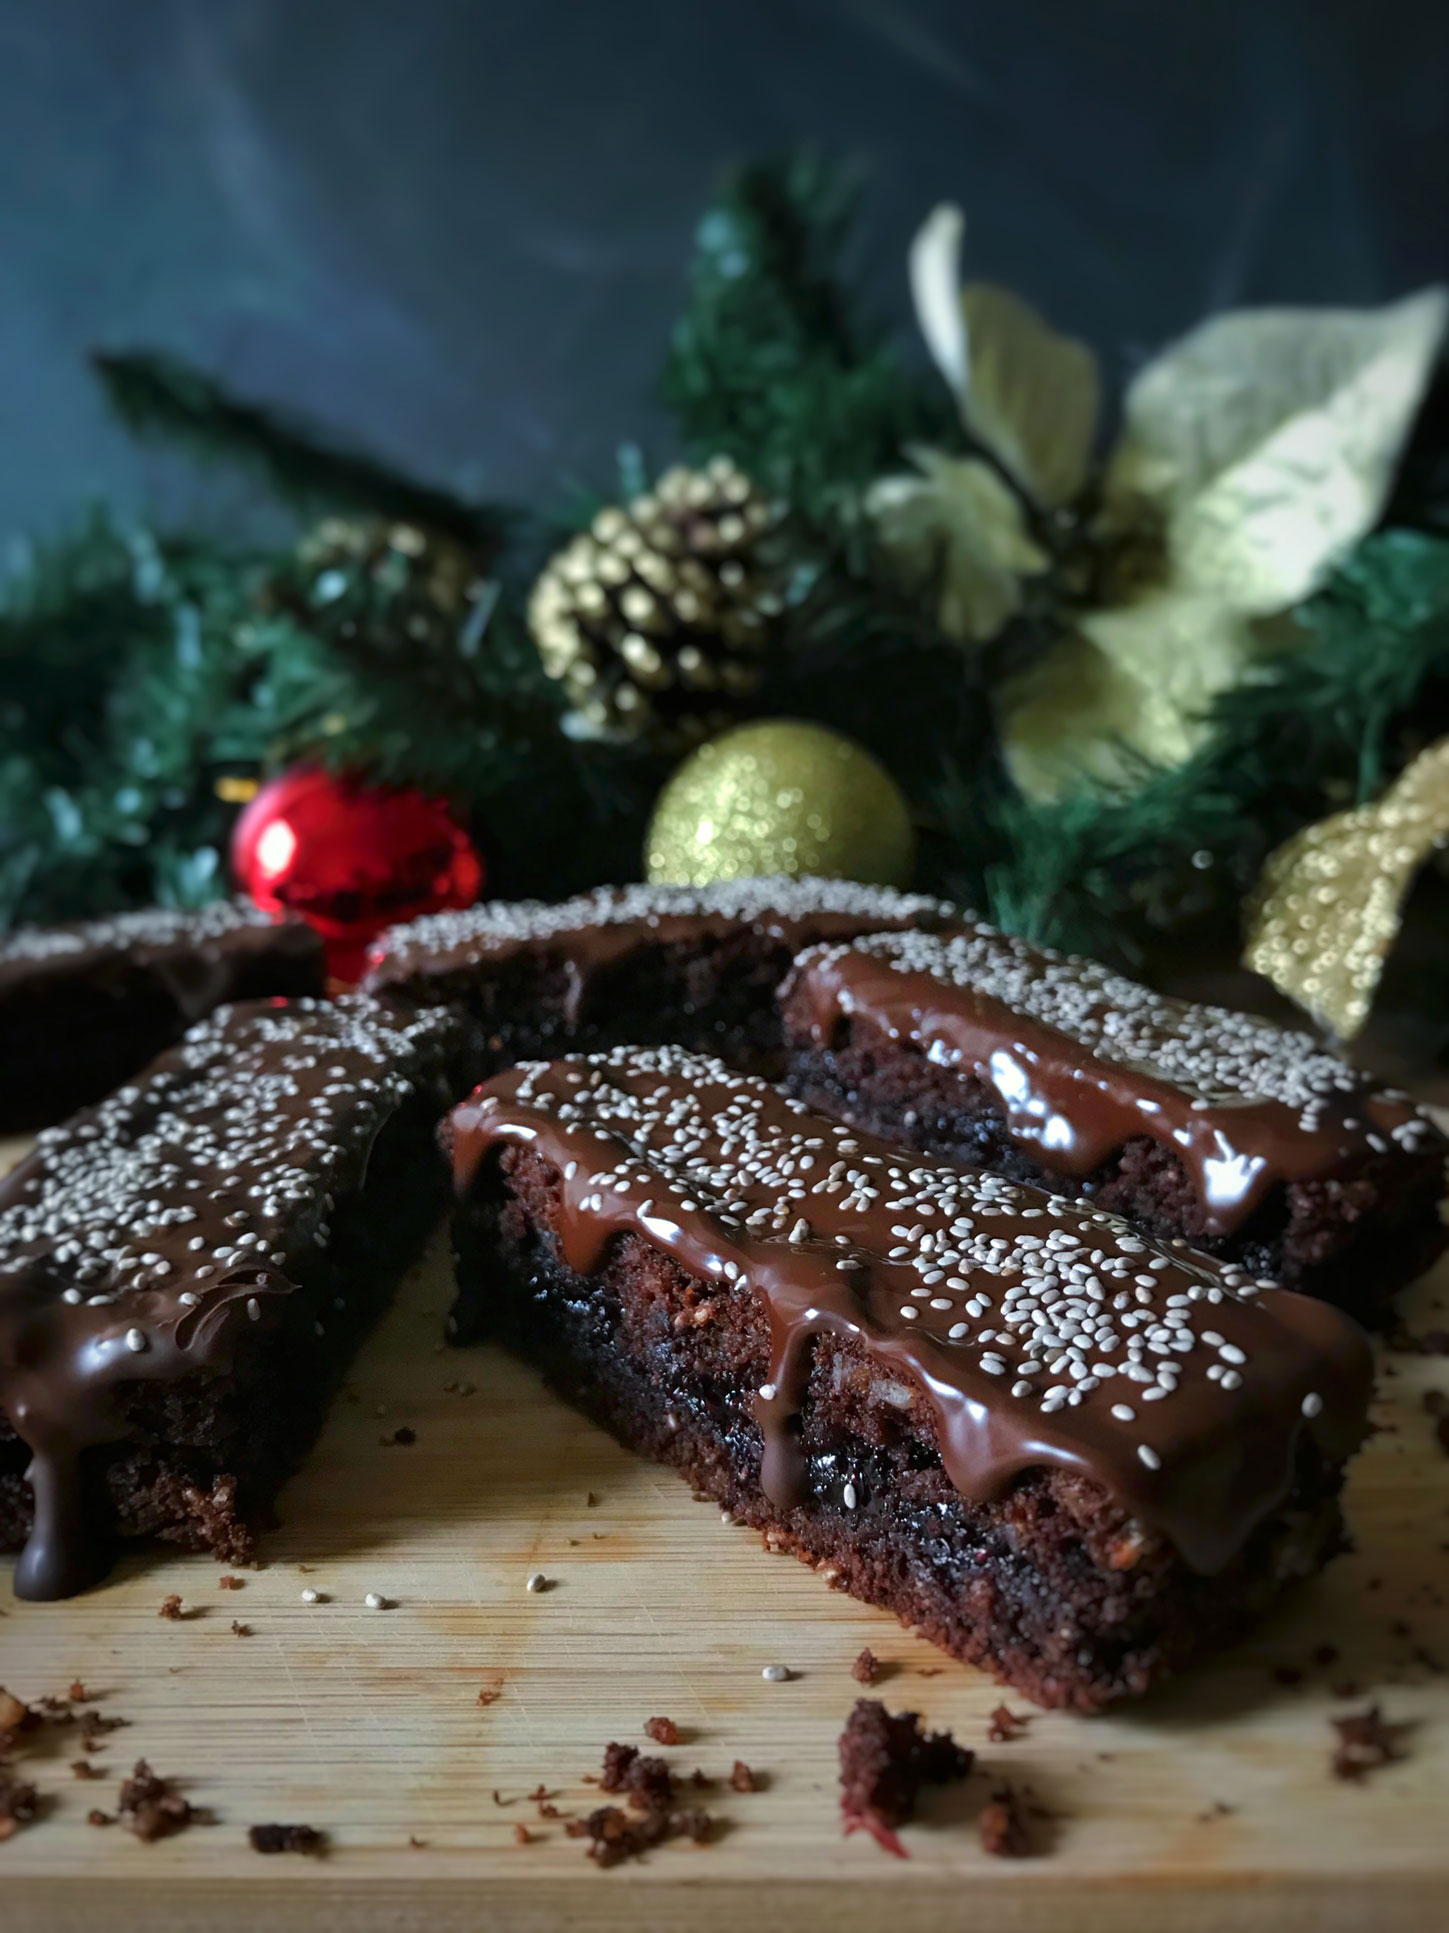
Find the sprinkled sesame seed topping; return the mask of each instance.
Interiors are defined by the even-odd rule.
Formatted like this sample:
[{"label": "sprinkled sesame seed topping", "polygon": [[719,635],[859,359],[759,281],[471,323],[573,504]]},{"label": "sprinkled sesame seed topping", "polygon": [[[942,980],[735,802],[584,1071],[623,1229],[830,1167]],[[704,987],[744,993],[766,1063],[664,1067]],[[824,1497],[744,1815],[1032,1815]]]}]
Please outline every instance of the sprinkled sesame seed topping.
[{"label": "sprinkled sesame seed topping", "polygon": [[[900,1408],[935,1407],[941,1458],[963,1494],[978,1495],[988,1480],[981,1466],[1020,1438],[1034,1460],[1088,1468],[1162,1517],[1175,1507],[1169,1483],[1143,1490],[1140,1472],[1162,1467],[1138,1428],[1140,1405],[1153,1405],[1154,1441],[1172,1438],[1171,1485],[1200,1441],[1206,1455],[1221,1428],[1220,1392],[1254,1383],[1265,1407],[1282,1406],[1286,1438],[1309,1373],[1340,1375],[1357,1345],[1301,1336],[1281,1291],[1251,1301],[1224,1285],[1221,1265],[1186,1248],[1168,1249],[1097,1206],[1067,1203],[1019,1183],[853,1135],[847,1159],[842,1130],[761,1081],[675,1047],[629,1048],[517,1068],[490,1083],[488,1110],[467,1102],[453,1116],[465,1169],[492,1144],[520,1137],[551,1159],[587,1162],[591,1200],[564,1205],[565,1222],[589,1249],[593,1216],[621,1213],[683,1266],[721,1286],[745,1282],[772,1307],[772,1349],[755,1416],[768,1442],[785,1442],[804,1396],[798,1330],[855,1341],[873,1359],[872,1401]],[[1193,1501],[1194,1523],[1175,1527],[1205,1550],[1216,1533]],[[811,1240],[795,1241],[805,1191],[811,1201]],[[849,1242],[851,1270],[838,1270],[838,1243]],[[982,1408],[1004,1426],[983,1434]],[[644,1198],[654,1211],[650,1223],[631,1204]],[[1353,1407],[1351,1372],[1339,1411]]]},{"label": "sprinkled sesame seed topping", "polygon": [[126,1333],[125,1338],[126,1348],[135,1353],[141,1353],[148,1347],[146,1334],[140,1328],[132,1327]]},{"label": "sprinkled sesame seed topping", "polygon": [[543,1572],[536,1572],[529,1575],[526,1581],[525,1588],[527,1592],[536,1594],[546,1591],[550,1586],[550,1580]]},{"label": "sprinkled sesame seed topping", "polygon": [[790,1681],[795,1675],[790,1668],[781,1664],[771,1664],[763,1667],[761,1675],[766,1682],[779,1683]]}]

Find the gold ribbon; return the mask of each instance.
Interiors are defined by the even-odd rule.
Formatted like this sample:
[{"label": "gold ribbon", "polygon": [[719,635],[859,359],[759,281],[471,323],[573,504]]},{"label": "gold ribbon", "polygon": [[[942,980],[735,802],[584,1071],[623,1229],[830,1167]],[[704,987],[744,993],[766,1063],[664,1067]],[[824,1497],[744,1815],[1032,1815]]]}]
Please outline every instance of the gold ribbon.
[{"label": "gold ribbon", "polygon": [[1404,904],[1416,875],[1432,851],[1449,840],[1449,737],[1423,750],[1375,804],[1337,813],[1296,833],[1265,862],[1251,910],[1244,964],[1265,977],[1341,1039],[1351,1039],[1367,1019],[1382,972],[1399,932]]}]

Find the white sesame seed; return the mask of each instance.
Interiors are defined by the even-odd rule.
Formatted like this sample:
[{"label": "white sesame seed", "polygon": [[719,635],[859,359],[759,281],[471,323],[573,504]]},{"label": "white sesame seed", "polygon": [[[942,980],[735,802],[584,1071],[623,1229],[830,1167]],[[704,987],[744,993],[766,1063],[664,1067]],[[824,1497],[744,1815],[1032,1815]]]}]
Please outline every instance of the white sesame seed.
[{"label": "white sesame seed", "polygon": [[757,1393],[760,1399],[767,1402],[773,1401],[778,1393],[775,1383],[767,1382],[759,1386]]},{"label": "white sesame seed", "polygon": [[364,1598],[364,1606],[371,1610],[380,1610],[390,1608],[390,1602],[384,1595],[374,1592],[368,1592]]},{"label": "white sesame seed", "polygon": [[546,1591],[550,1586],[551,1581],[543,1572],[534,1572],[527,1577],[525,1588],[529,1593],[540,1593]]},{"label": "white sesame seed", "polygon": [[1120,1403],[1112,1406],[1110,1413],[1114,1419],[1124,1423],[1129,1423],[1135,1420],[1136,1413],[1129,1405]]},{"label": "white sesame seed", "polygon": [[125,1342],[127,1349],[137,1354],[145,1351],[148,1345],[146,1334],[139,1328],[133,1327],[127,1330],[125,1337]]},{"label": "white sesame seed", "polygon": [[1137,1456],[1147,1469],[1154,1471],[1160,1470],[1161,1461],[1156,1451],[1144,1443],[1137,1446]]},{"label": "white sesame seed", "polygon": [[261,1303],[256,1297],[248,1297],[246,1304],[246,1312],[249,1319],[254,1322],[260,1320],[261,1314]]},{"label": "white sesame seed", "polygon": [[1311,1420],[1315,1418],[1322,1413],[1324,1407],[1323,1398],[1317,1393],[1311,1392],[1302,1399],[1301,1412],[1304,1417]]},{"label": "white sesame seed", "polygon": [[304,1587],[300,1593],[300,1599],[303,1604],[314,1605],[322,1601],[322,1594],[316,1589],[312,1587]]},{"label": "white sesame seed", "polygon": [[847,1481],[843,1488],[843,1502],[847,1510],[855,1510],[857,1503],[857,1492],[853,1482]]},{"label": "white sesame seed", "polygon": [[795,1675],[790,1668],[781,1664],[771,1664],[763,1667],[761,1675],[766,1682],[779,1683],[790,1681]]}]

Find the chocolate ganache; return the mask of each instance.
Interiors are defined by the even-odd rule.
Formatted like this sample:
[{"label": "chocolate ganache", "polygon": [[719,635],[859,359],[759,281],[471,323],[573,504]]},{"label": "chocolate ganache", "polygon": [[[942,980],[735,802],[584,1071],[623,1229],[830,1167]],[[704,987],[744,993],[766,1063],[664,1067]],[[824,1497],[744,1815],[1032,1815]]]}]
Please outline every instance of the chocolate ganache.
[{"label": "chocolate ganache", "polygon": [[0,1000],[61,977],[95,976],[108,968],[152,975],[187,1021],[198,1020],[236,992],[238,983],[258,962],[289,960],[314,980],[310,991],[320,991],[324,974],[321,942],[309,926],[299,919],[278,920],[243,899],[229,899],[196,910],[148,909],[54,927],[20,927],[0,937]]},{"label": "chocolate ganache", "polygon": [[815,1046],[828,1049],[841,1023],[862,1021],[947,1068],[970,1072],[995,1091],[1010,1134],[1052,1171],[1084,1178],[1134,1136],[1146,1135],[1168,1148],[1182,1164],[1205,1210],[1204,1233],[1213,1237],[1231,1234],[1282,1183],[1331,1174],[1393,1148],[1415,1153],[1442,1140],[1436,1127],[1400,1092],[1380,1089],[1309,1037],[1252,1016],[1166,997],[1088,960],[1061,955],[979,925],[951,934],[884,934],[802,953],[780,998],[805,1017]]},{"label": "chocolate ganache", "polygon": [[604,887],[560,903],[500,901],[424,917],[385,933],[372,954],[366,985],[372,990],[401,989],[418,998],[429,998],[429,982],[441,984],[451,997],[453,978],[474,969],[496,967],[527,953],[561,961],[569,977],[564,1018],[573,1026],[586,1015],[590,994],[599,979],[640,951],[724,939],[743,929],[778,942],[787,955],[814,941],[851,938],[860,933],[916,925],[939,925],[955,915],[947,903],[870,884],[811,877],[761,876],[702,887],[630,885]]},{"label": "chocolate ganache", "polygon": [[240,1347],[264,1344],[313,1256],[328,1245],[334,1209],[364,1178],[373,1142],[405,1097],[428,1082],[438,1086],[437,1112],[445,1105],[440,1077],[458,1026],[444,1009],[402,1015],[362,996],[336,1001],[261,1002],[218,1011],[138,1078],[91,1109],[39,1135],[33,1154],[0,1182],[0,1415],[29,1449],[34,1526],[14,1572],[18,1596],[50,1599],[80,1590],[105,1570],[111,1554],[83,1453],[127,1436],[126,1403],[138,1384],[226,1376]]},{"label": "chocolate ganache", "polygon": [[1052,1465],[1090,1476],[1169,1537],[1192,1569],[1218,1571],[1290,1489],[1299,1433],[1309,1430],[1329,1460],[1342,1461],[1362,1439],[1371,1375],[1370,1349],[1357,1324],[1327,1306],[1274,1287],[1229,1289],[1213,1260],[1143,1237],[1114,1215],[1000,1178],[913,1156],[816,1115],[766,1082],[728,1071],[720,1062],[666,1046],[523,1064],[487,1083],[452,1114],[456,1189],[466,1194],[490,1153],[510,1142],[531,1144],[560,1173],[560,1258],[578,1274],[591,1272],[613,1237],[634,1234],[664,1251],[720,1295],[758,1295],[768,1309],[772,1362],[751,1407],[763,1439],[762,1489],[781,1510],[796,1501],[802,1474],[790,1420],[807,1382],[812,1339],[826,1331],[858,1338],[882,1367],[912,1380],[930,1399],[944,1470],[965,1498],[988,1500],[1033,1466]]}]

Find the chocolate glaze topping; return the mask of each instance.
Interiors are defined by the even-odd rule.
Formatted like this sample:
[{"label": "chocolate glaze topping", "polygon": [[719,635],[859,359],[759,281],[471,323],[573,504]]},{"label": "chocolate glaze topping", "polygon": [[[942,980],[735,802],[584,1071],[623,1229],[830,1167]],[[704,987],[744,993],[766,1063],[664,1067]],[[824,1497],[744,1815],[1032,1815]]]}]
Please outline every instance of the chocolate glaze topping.
[{"label": "chocolate glaze topping", "polygon": [[1358,1327],[1332,1307],[1268,1286],[1230,1288],[1214,1260],[1144,1238],[1116,1216],[1021,1185],[912,1155],[817,1116],[767,1083],[673,1048],[621,1050],[519,1066],[485,1084],[452,1115],[456,1188],[465,1194],[490,1152],[511,1141],[533,1145],[561,1174],[561,1259],[581,1275],[595,1269],[613,1236],[638,1234],[723,1295],[757,1294],[769,1312],[772,1361],[752,1407],[763,1437],[762,1487],[779,1509],[798,1500],[803,1473],[790,1423],[808,1379],[812,1339],[825,1332],[860,1338],[887,1378],[905,1378],[928,1396],[944,1468],[964,1497],[988,1500],[1032,1466],[1052,1465],[1090,1475],[1168,1537],[1193,1569],[1217,1571],[1290,1490],[1297,1440],[1305,1429],[1335,1463],[1352,1452],[1363,1434],[1371,1374],[1369,1346]]},{"label": "chocolate glaze topping", "polygon": [[252,960],[284,950],[301,962],[315,962],[318,991],[324,978],[321,942],[302,920],[277,921],[244,899],[230,899],[195,910],[148,909],[54,927],[22,927],[0,937],[0,998],[56,978],[94,974],[115,961],[154,975],[187,1021],[201,1018],[234,993],[239,978]]},{"label": "chocolate glaze topping", "polygon": [[440,1073],[457,1023],[443,1008],[405,1016],[362,996],[337,1001],[257,1002],[216,1012],[130,1086],[38,1137],[34,1153],[0,1183],[0,1410],[31,1451],[34,1528],[14,1573],[17,1595],[40,1599],[70,1595],[103,1573],[110,1556],[83,1479],[82,1451],[123,1438],[125,1394],[134,1384],[227,1373],[240,1338],[277,1322],[299,1261],[329,1240],[328,1219],[338,1198],[361,1183],[375,1136],[413,1086]]},{"label": "chocolate glaze topping", "polygon": [[1049,1169],[1085,1177],[1135,1135],[1149,1135],[1176,1154],[1204,1206],[1208,1235],[1229,1235],[1280,1183],[1333,1174],[1396,1148],[1417,1152],[1443,1137],[1402,1093],[1380,1089],[1308,1036],[1255,1017],[1165,997],[1087,960],[1051,952],[977,924],[953,935],[885,934],[849,945],[819,947],[803,954],[780,996],[804,1013],[815,1045],[828,1049],[841,1018],[859,1017],[946,1067],[960,1067],[995,1089],[1010,1133]]},{"label": "chocolate glaze topping", "polygon": [[792,952],[813,941],[848,938],[862,932],[920,924],[936,925],[955,914],[947,903],[874,885],[811,877],[764,876],[699,888],[643,885],[608,886],[560,903],[500,901],[424,917],[385,933],[371,957],[366,986],[375,990],[401,987],[426,998],[428,980],[471,968],[496,966],[527,952],[562,961],[569,977],[565,1017],[570,1025],[580,1021],[594,980],[639,949],[722,939],[742,927],[779,940]]}]

